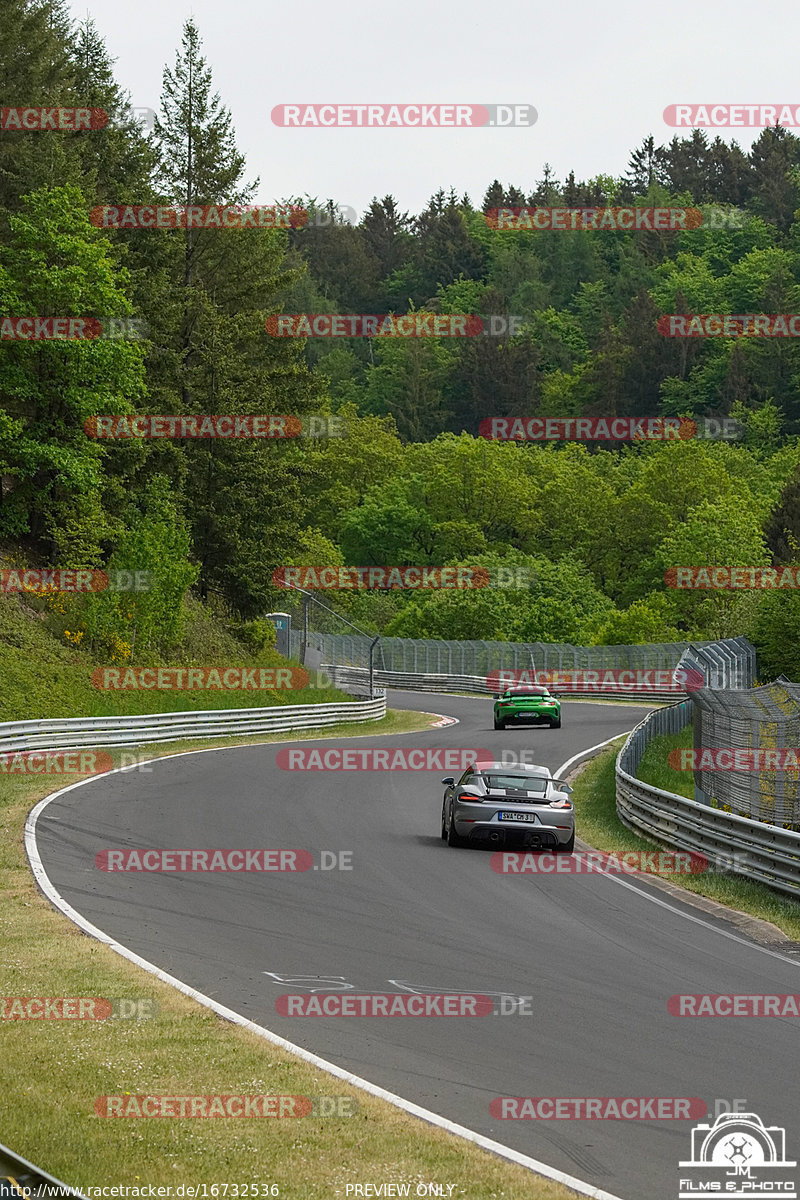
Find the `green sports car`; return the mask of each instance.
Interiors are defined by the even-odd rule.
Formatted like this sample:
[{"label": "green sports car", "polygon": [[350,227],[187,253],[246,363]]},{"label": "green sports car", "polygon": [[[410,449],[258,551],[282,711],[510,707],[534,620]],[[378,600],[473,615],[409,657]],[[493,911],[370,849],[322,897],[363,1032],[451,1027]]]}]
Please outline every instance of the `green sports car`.
[{"label": "green sports car", "polygon": [[494,711],[494,729],[499,730],[505,729],[507,723],[517,724],[547,722],[551,728],[561,728],[561,703],[543,686],[513,686],[495,698]]}]

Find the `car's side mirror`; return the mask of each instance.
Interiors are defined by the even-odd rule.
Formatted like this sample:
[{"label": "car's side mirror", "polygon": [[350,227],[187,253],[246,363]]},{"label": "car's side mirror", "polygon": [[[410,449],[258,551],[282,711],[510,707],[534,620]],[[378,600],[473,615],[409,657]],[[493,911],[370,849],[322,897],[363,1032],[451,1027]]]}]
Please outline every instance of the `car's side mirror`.
[{"label": "car's side mirror", "polygon": [[454,785],[455,782],[454,777],[446,777],[441,780],[442,784],[450,785]]},{"label": "car's side mirror", "polygon": [[492,694],[492,698],[495,700],[496,700],[500,699],[500,695],[498,694]]},{"label": "car's side mirror", "polygon": [[569,784],[565,783],[559,783],[557,789],[558,790],[566,793],[571,795],[574,790]]}]

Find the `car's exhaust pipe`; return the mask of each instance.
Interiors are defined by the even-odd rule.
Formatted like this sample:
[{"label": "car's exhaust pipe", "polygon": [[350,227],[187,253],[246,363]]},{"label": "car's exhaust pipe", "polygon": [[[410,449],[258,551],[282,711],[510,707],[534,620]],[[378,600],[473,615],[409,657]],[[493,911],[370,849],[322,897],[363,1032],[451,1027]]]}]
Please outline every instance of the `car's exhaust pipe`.
[{"label": "car's exhaust pipe", "polygon": [[490,841],[494,843],[499,843],[502,839],[502,835],[497,832],[490,832]]}]

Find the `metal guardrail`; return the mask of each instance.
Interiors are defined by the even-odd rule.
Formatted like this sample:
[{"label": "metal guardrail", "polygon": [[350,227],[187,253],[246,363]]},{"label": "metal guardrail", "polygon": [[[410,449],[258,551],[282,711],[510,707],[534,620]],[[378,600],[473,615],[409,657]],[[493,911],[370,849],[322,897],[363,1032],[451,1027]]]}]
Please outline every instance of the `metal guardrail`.
[{"label": "metal guardrail", "polygon": [[34,1198],[43,1194],[51,1198],[60,1194],[64,1197],[73,1197],[77,1200],[86,1200],[82,1192],[58,1180],[15,1153],[4,1145],[0,1145],[0,1197],[8,1197],[17,1200],[29,1197]]},{"label": "metal guardrail", "polygon": [[660,844],[697,853],[712,859],[721,859],[732,872],[756,880],[800,900],[800,834],[780,827],[736,815],[663,790],[643,782],[635,776],[648,742],[655,736],[678,732],[692,722],[693,702],[688,700],[650,714],[630,734],[616,760],[616,805],[619,818],[628,828]]},{"label": "metal guardrail", "polygon": [[265,732],[279,732],[300,729],[313,729],[346,722],[363,722],[381,719],[386,714],[386,696],[382,694],[371,700],[285,706],[251,709],[213,710],[128,716],[42,720],[0,723],[0,753],[40,749],[56,749],[102,745],[120,746],[195,738],[234,736]]},{"label": "metal guardrail", "polygon": [[[462,692],[492,695],[493,691],[485,676],[432,674],[379,670],[374,673],[375,682],[378,686],[427,692]],[[670,702],[685,694],[682,690],[658,691],[647,689],[627,689],[606,684],[601,687],[599,693],[583,685],[560,682],[548,685],[557,696],[589,697],[595,695],[642,702]],[[346,689],[368,686],[368,672],[366,668],[340,665],[323,664],[321,670],[330,677],[333,686]]]}]

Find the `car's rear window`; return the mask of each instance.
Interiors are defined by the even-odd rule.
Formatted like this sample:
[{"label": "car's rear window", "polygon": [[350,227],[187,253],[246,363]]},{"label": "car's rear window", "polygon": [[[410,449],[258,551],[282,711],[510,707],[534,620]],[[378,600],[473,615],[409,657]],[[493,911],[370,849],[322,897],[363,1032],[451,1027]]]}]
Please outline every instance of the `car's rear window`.
[{"label": "car's rear window", "polygon": [[485,782],[488,789],[492,790],[499,789],[515,789],[544,794],[549,780],[545,777],[507,774],[483,774],[482,778]]}]

